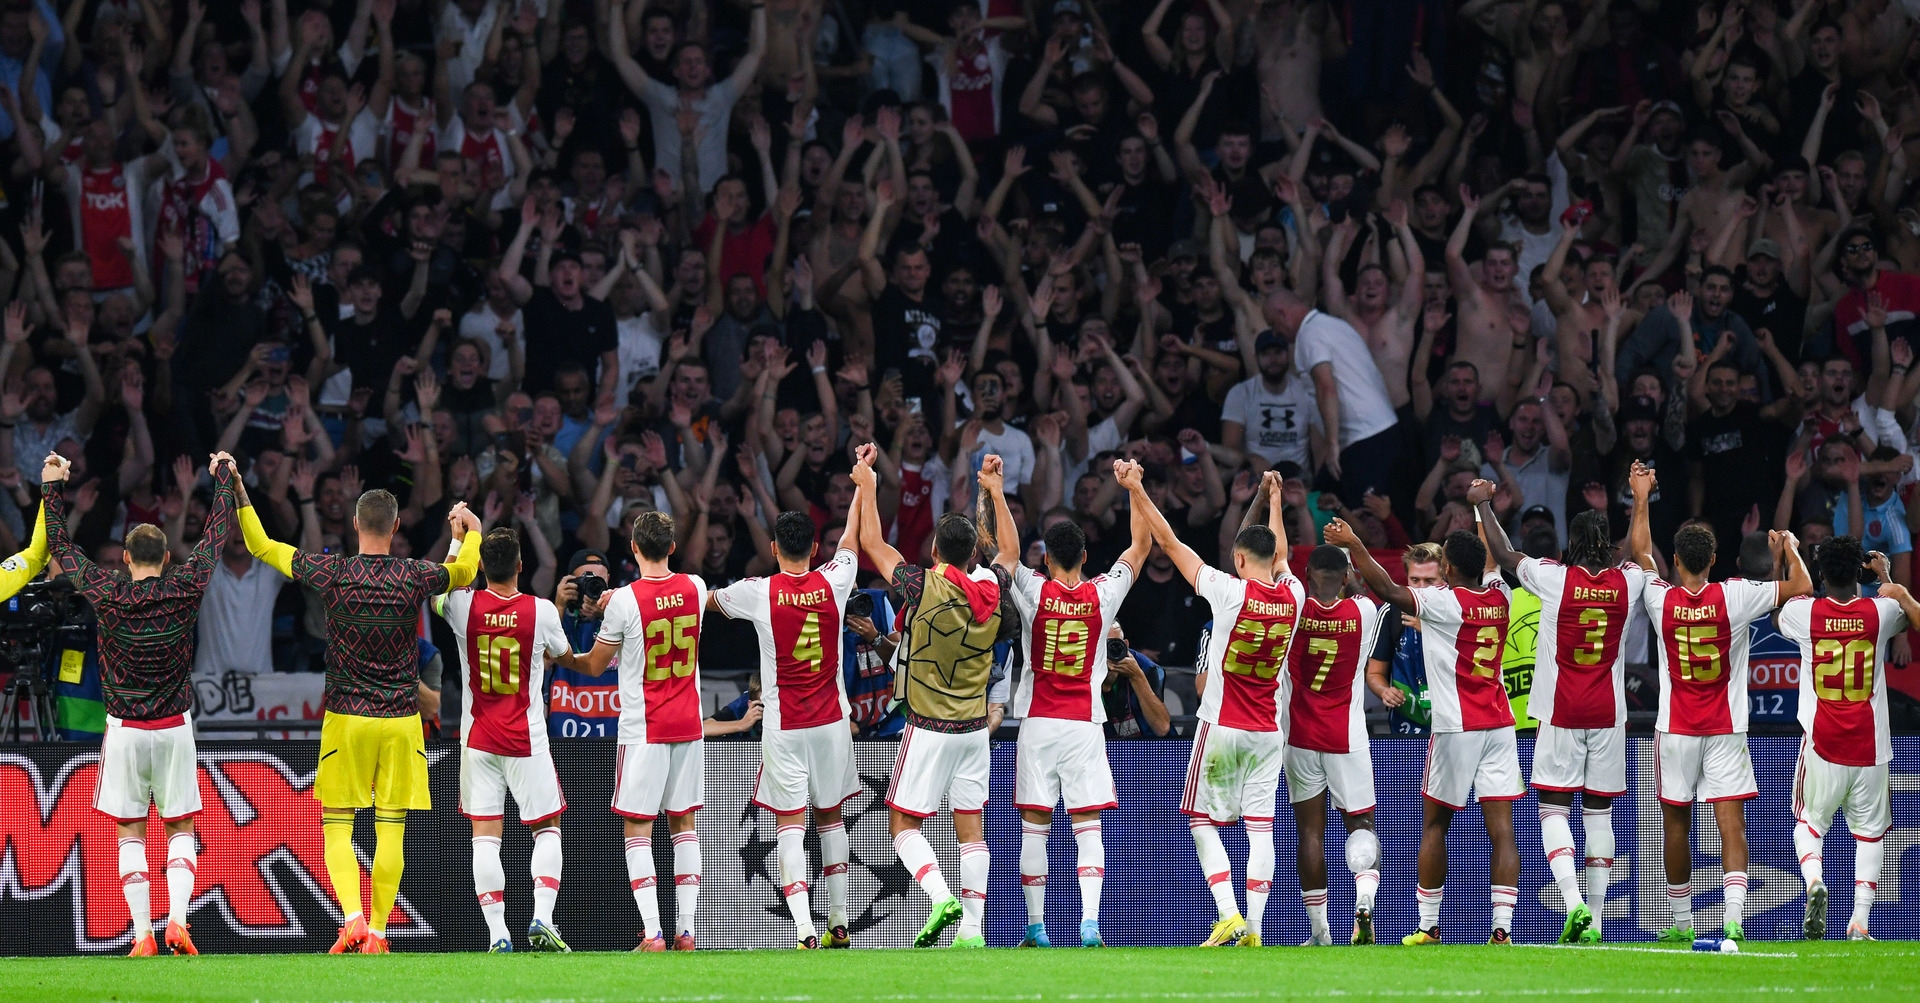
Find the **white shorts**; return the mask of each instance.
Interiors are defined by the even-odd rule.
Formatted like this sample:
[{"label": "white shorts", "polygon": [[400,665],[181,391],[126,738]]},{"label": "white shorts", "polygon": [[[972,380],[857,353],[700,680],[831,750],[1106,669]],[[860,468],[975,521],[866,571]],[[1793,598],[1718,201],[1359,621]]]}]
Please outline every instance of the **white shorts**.
[{"label": "white shorts", "polygon": [[150,803],[157,805],[162,821],[172,821],[196,815],[202,810],[192,721],[183,716],[181,724],[163,728],[141,727],[149,722],[128,722],[109,716],[101,749],[94,804],[96,810],[120,823],[146,822]]},{"label": "white shorts", "polygon": [[1793,787],[1793,806],[1796,819],[1823,839],[1836,809],[1844,808],[1849,830],[1858,840],[1875,841],[1882,839],[1891,827],[1889,769],[1887,765],[1856,767],[1833,764],[1821,758],[1807,739],[1803,738]]},{"label": "white shorts", "polygon": [[763,732],[761,747],[763,761],[750,803],[780,815],[803,811],[810,805],[816,810],[837,809],[861,791],[854,759],[850,726],[844,720],[809,728]]},{"label": "white shorts", "polygon": [[1463,732],[1432,734],[1430,740],[1422,787],[1423,796],[1458,811],[1465,807],[1470,789],[1477,801],[1518,800],[1524,796],[1525,788],[1518,759],[1515,727],[1506,726],[1498,728]]},{"label": "white shorts", "polygon": [[1064,800],[1068,813],[1092,812],[1118,807],[1115,787],[1107,757],[1104,730],[1100,724],[1052,718],[1026,718],[1020,726],[1016,760],[1015,808],[1051,812],[1057,802]]},{"label": "white shorts", "polygon": [[1375,790],[1370,748],[1365,745],[1346,753],[1332,753],[1289,746],[1284,749],[1284,774],[1290,804],[1297,804],[1312,799],[1324,791],[1328,792],[1335,808],[1348,815],[1370,812],[1375,806]]},{"label": "white shorts", "polygon": [[1584,793],[1610,798],[1625,795],[1625,726],[1596,729],[1567,729],[1543,723],[1539,727],[1534,748],[1532,787],[1544,791]]},{"label": "white shorts", "polygon": [[506,796],[510,791],[522,822],[531,826],[557,818],[567,807],[550,753],[545,751],[530,757],[517,757],[483,751],[463,746],[460,775],[460,811],[472,820],[499,820],[504,818]]},{"label": "white shorts", "polygon": [[939,809],[943,795],[953,813],[976,814],[982,811],[988,800],[990,773],[989,731],[984,728],[956,734],[917,728],[909,722],[903,731],[886,800],[889,807],[916,818],[931,818]]},{"label": "white shorts", "polygon": [[643,743],[619,746],[616,764],[616,787],[611,808],[616,814],[639,821],[651,821],[663,811],[670,816],[685,815],[702,807],[704,799],[704,742],[700,739],[673,743]]},{"label": "white shorts", "polygon": [[1194,740],[1180,811],[1190,816],[1205,817],[1217,824],[1226,824],[1242,818],[1271,819],[1274,815],[1284,756],[1284,738],[1280,732],[1253,732],[1201,721]]},{"label": "white shorts", "polygon": [[1696,801],[1711,802],[1757,798],[1757,784],[1745,734],[1698,736],[1656,733],[1658,754],[1657,795],[1664,804],[1688,805]]}]

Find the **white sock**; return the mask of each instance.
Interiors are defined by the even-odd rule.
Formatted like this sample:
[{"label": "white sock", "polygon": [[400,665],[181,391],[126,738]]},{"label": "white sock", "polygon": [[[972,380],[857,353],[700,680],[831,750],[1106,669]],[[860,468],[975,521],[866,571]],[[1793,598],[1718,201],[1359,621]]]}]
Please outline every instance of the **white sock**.
[{"label": "white sock", "polygon": [[1220,919],[1238,914],[1238,906],[1231,883],[1231,865],[1216,828],[1207,818],[1193,817],[1189,822],[1202,870],[1217,906]]},{"label": "white sock", "polygon": [[1823,883],[1823,833],[1816,832],[1803,820],[1794,827],[1794,842],[1803,878],[1809,888],[1817,883]]},{"label": "white sock", "polygon": [[983,841],[960,844],[961,892],[962,917],[957,936],[963,938],[982,936],[990,867],[989,845]]},{"label": "white sock", "polygon": [[825,825],[815,822],[820,841],[822,864],[822,881],[826,887],[829,899],[828,914],[828,928],[843,927],[848,924],[848,890],[850,853],[849,840],[843,821],[836,821]]},{"label": "white sock", "polygon": [[643,918],[644,936],[648,939],[661,934],[661,930],[657,892],[657,881],[650,835],[629,836],[625,842],[625,855],[632,893]]},{"label": "white sock", "polygon": [[1430,889],[1423,887],[1417,887],[1417,900],[1419,919],[1419,928],[1424,931],[1431,930],[1439,925],[1444,890],[1443,886],[1439,888]]},{"label": "white sock", "polygon": [[553,921],[553,911],[560,886],[563,867],[563,856],[560,830],[556,825],[534,830],[534,841],[530,864],[530,870],[533,883],[534,920],[550,925]]},{"label": "white sock", "polygon": [[1026,906],[1028,924],[1044,923],[1048,866],[1047,845],[1051,826],[1034,823],[1023,818],[1019,863],[1023,896]]},{"label": "white sock", "polygon": [[1318,940],[1331,935],[1327,917],[1328,890],[1322,888],[1302,891],[1302,901],[1308,916],[1313,937]]},{"label": "white sock", "polygon": [[1249,846],[1246,874],[1247,923],[1249,931],[1256,936],[1261,936],[1264,913],[1276,864],[1273,840],[1273,819],[1245,818],[1244,822]]},{"label": "white sock", "polygon": [[195,883],[197,864],[197,843],[193,832],[181,832],[170,836],[168,842],[167,884],[168,892],[168,918],[170,922],[185,925]]},{"label": "white sock", "polygon": [[933,850],[923,834],[916,828],[908,828],[894,836],[894,845],[898,858],[933,903],[939,903],[953,897],[941,871]]},{"label": "white sock", "polygon": [[1100,902],[1104,884],[1105,860],[1100,819],[1096,818],[1085,822],[1074,824],[1073,830],[1077,851],[1077,870],[1081,901],[1081,918],[1083,923],[1090,920],[1097,923],[1100,915]]},{"label": "white sock", "polygon": [[1570,807],[1543,803],[1539,804],[1539,811],[1542,839],[1553,879],[1561,894],[1567,911],[1584,902],[1576,866],[1574,842],[1570,827]]},{"label": "white sock", "polygon": [[703,864],[698,834],[695,829],[672,835],[675,878],[676,924],[681,933],[691,933],[698,906]]},{"label": "white sock", "polygon": [[1876,895],[1878,882],[1882,872],[1885,854],[1885,842],[1881,839],[1869,841],[1856,838],[1855,882],[1853,908],[1850,925],[1869,926],[1870,912]]},{"label": "white sock", "polygon": [[1692,886],[1690,881],[1681,884],[1668,883],[1666,892],[1673,924],[1676,928],[1687,929],[1693,927],[1693,913]]},{"label": "white sock", "polygon": [[1743,871],[1731,871],[1723,873],[1723,894],[1725,905],[1723,923],[1743,923],[1743,915],[1748,886],[1748,874]]},{"label": "white sock", "polygon": [[1585,865],[1588,903],[1593,913],[1592,930],[1601,931],[1616,846],[1610,806],[1602,809],[1583,808],[1583,827],[1585,838]]},{"label": "white sock", "polygon": [[1346,861],[1350,871],[1354,876],[1356,895],[1355,906],[1356,910],[1372,911],[1380,880],[1379,870],[1380,846],[1376,833],[1370,829],[1359,829],[1349,833],[1345,845]]},{"label": "white sock", "polygon": [[804,824],[778,824],[777,833],[777,852],[779,865],[781,889],[796,927],[798,939],[803,940],[817,935],[810,908],[810,896],[807,882],[808,864],[804,844]]},{"label": "white sock", "polygon": [[132,920],[135,939],[151,934],[150,889],[144,837],[122,837],[119,841],[119,872]]},{"label": "white sock", "polygon": [[505,922],[504,888],[505,878],[501,857],[501,837],[473,836],[472,841],[472,867],[476,898],[488,927],[490,944],[511,937]]},{"label": "white sock", "polygon": [[1492,885],[1491,890],[1492,918],[1492,930],[1511,932],[1513,914],[1518,895],[1518,888],[1511,886]]}]

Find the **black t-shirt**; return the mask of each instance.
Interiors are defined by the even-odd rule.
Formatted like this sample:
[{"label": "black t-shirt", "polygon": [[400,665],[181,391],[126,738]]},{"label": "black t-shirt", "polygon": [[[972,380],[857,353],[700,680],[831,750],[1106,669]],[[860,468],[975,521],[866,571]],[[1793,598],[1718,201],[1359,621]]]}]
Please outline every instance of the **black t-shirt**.
[{"label": "black t-shirt", "polygon": [[378,392],[385,389],[395,364],[399,359],[413,351],[416,341],[413,325],[401,316],[397,309],[381,307],[369,323],[360,323],[358,318],[348,318],[341,321],[335,333],[335,360],[351,369],[352,385],[356,388],[371,388]]},{"label": "black t-shirt", "polygon": [[1759,405],[1741,400],[1724,417],[1705,412],[1689,423],[1686,434],[1688,458],[1700,464],[1704,487],[1703,515],[1714,523],[1717,534],[1724,538],[1736,533],[1741,521],[1756,503],[1766,512],[1778,495],[1783,456],[1776,458],[1779,434],[1774,426],[1761,420]]},{"label": "black t-shirt", "polygon": [[1183,429],[1192,428],[1198,431],[1210,442],[1219,442],[1221,437],[1221,425],[1222,405],[1208,396],[1203,385],[1195,385],[1174,408],[1172,414],[1161,430],[1176,434]]},{"label": "black t-shirt", "polygon": [[1470,440],[1483,447],[1488,433],[1499,427],[1500,423],[1493,405],[1479,404],[1476,408],[1471,418],[1465,421],[1455,418],[1445,406],[1436,406],[1427,419],[1425,433],[1426,462],[1430,465],[1439,457],[1443,438],[1453,436],[1463,441]]},{"label": "black t-shirt", "polygon": [[1161,184],[1152,173],[1154,169],[1150,162],[1148,176],[1138,185],[1121,184],[1125,189],[1118,206],[1118,213],[1113,224],[1113,237],[1117,244],[1136,243],[1141,247],[1143,260],[1151,262],[1161,259],[1175,238],[1174,213],[1180,205],[1178,185]]},{"label": "black t-shirt", "polygon": [[912,299],[896,284],[890,282],[873,303],[871,310],[877,370],[897,369],[901,372],[908,396],[928,396],[934,394],[933,374],[938,365],[932,352],[940,340],[942,329],[942,312],[940,300],[927,288],[918,301]]},{"label": "black t-shirt", "polygon": [[1754,294],[1748,287],[1749,278],[1743,265],[1736,273],[1733,298],[1729,309],[1747,321],[1748,326],[1756,332],[1763,327],[1770,331],[1777,346],[1789,360],[1799,361],[1807,300],[1795,294],[1783,280],[1777,280],[1770,295],[1763,297]]},{"label": "black t-shirt", "polygon": [[1151,654],[1162,664],[1185,666],[1194,663],[1200,629],[1211,617],[1210,604],[1196,596],[1190,584],[1176,572],[1167,582],[1157,582],[1144,571],[1136,580],[1121,608],[1118,620],[1126,626],[1129,645]]},{"label": "black t-shirt", "polygon": [[536,287],[532,296],[522,308],[526,335],[526,371],[523,387],[532,394],[551,389],[554,374],[563,362],[574,361],[583,366],[594,385],[599,382],[599,364],[603,353],[616,351],[618,346],[617,323],[610,306],[583,294],[581,309],[566,309],[549,288]]}]

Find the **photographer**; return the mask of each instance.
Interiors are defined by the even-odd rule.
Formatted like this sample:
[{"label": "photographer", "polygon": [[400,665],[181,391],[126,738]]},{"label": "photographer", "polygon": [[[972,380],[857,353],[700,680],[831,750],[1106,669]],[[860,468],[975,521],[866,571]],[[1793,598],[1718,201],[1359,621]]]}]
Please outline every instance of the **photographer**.
[{"label": "photographer", "polygon": [[[618,728],[617,677],[597,678],[559,664],[549,666],[549,728],[552,735],[562,738],[585,737],[615,737]],[[561,610],[561,626],[576,654],[592,650],[609,594],[609,563],[603,551],[588,548],[576,551],[567,563],[567,573],[556,586],[553,602]]]},{"label": "photographer", "polygon": [[1119,626],[1115,624],[1109,632],[1106,655],[1109,668],[1101,690],[1106,719],[1104,727],[1108,740],[1165,738],[1172,734],[1171,716],[1163,700],[1164,672],[1155,662],[1129,647]]},{"label": "photographer", "polygon": [[845,616],[844,665],[846,690],[852,709],[849,719],[854,736],[866,739],[898,738],[906,722],[902,708],[892,703],[894,673],[891,662],[900,635],[882,633],[875,623],[891,623],[894,614],[883,589],[859,589],[850,596]]}]

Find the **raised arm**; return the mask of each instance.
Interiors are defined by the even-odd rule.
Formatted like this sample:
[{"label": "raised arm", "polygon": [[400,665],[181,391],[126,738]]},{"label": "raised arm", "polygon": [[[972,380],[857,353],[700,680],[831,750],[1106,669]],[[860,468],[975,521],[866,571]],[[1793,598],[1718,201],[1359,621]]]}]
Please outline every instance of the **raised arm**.
[{"label": "raised arm", "polygon": [[895,569],[905,562],[901,554],[884,540],[884,531],[878,512],[876,483],[871,464],[875,447],[867,443],[860,448],[860,460],[850,474],[856,485],[855,503],[860,506],[857,514],[850,512],[849,523],[858,523],[860,549],[884,579],[891,583]]},{"label": "raised arm", "polygon": [[745,94],[756,76],[767,49],[767,16],[765,3],[756,3],[752,5],[749,35],[749,47],[747,53],[741,57],[729,78],[736,94]]},{"label": "raised arm", "polygon": [[1134,511],[1146,520],[1150,533],[1172,560],[1184,578],[1192,585],[1197,586],[1198,576],[1205,565],[1201,558],[1175,535],[1165,517],[1155,506],[1144,490],[1141,468],[1136,462],[1128,461],[1124,468],[1117,465],[1115,469],[1116,479],[1128,490]]},{"label": "raised arm", "polygon": [[[633,58],[627,41],[624,23],[623,8],[625,0],[610,0],[606,45],[607,55],[624,83],[633,95],[644,98],[650,88],[652,80]],[[755,17],[759,30],[759,35],[764,45],[764,10],[757,10]],[[663,128],[665,123],[656,123],[656,128]]]},{"label": "raised arm", "polygon": [[1657,482],[1655,472],[1636,459],[1629,473],[1629,486],[1634,502],[1627,539],[1629,554],[1642,569],[1652,573],[1658,567],[1654,562],[1652,536],[1650,526],[1649,497]]},{"label": "raised arm", "polygon": [[999,456],[991,454],[983,458],[982,469],[978,476],[978,484],[992,502],[994,515],[993,536],[995,551],[994,563],[1012,574],[1019,572],[1021,556],[1017,531],[1004,491],[1003,464]]},{"label": "raised arm", "polygon": [[1491,502],[1496,488],[1493,482],[1477,478],[1468,489],[1468,502],[1474,506],[1488,546],[1489,559],[1505,571],[1511,573],[1515,571],[1525,555],[1513,550]]},{"label": "raised arm", "polygon": [[1411,590],[1393,581],[1391,577],[1378,563],[1345,520],[1334,518],[1325,528],[1326,543],[1345,549],[1354,566],[1375,596],[1407,612],[1418,607]]},{"label": "raised arm", "polygon": [[248,497],[243,481],[236,479],[233,484],[239,507],[237,514],[245,543],[249,552],[290,579],[295,578],[293,564],[298,553],[294,547],[270,539]]}]

